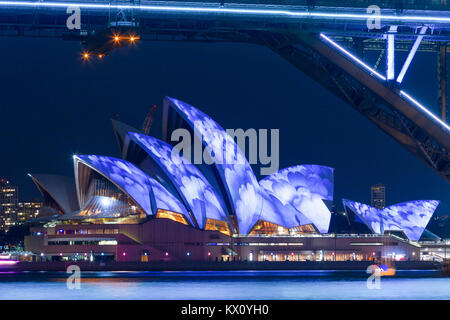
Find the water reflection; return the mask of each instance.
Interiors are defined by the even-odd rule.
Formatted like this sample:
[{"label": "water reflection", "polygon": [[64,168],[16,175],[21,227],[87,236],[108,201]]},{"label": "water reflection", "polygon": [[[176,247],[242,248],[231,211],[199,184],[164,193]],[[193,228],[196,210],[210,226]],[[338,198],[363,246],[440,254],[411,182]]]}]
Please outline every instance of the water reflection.
[{"label": "water reflection", "polygon": [[381,278],[381,290],[369,290],[366,285],[367,273],[360,271],[228,271],[220,272],[212,271],[202,272],[191,271],[177,272],[82,272],[81,290],[68,290],[66,284],[67,274],[63,272],[42,272],[0,273],[0,299],[177,299],[342,299],[450,299],[450,278],[442,278],[439,271],[399,271],[395,277]]}]

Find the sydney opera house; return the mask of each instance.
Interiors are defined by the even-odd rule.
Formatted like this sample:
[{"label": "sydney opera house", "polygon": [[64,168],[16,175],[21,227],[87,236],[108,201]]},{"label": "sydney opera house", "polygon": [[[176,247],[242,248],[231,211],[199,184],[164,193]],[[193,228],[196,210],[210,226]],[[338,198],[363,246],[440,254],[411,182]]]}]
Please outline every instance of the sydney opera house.
[{"label": "sydney opera house", "polygon": [[[420,238],[439,201],[415,201],[396,205],[380,210],[353,201],[343,200],[349,219],[363,231],[352,234],[337,234],[329,232],[332,214],[330,210],[333,202],[334,169],[318,165],[299,165],[283,169],[258,181],[250,165],[232,137],[217,123],[201,111],[179,100],[166,98],[163,106],[162,141],[113,119],[113,128],[120,148],[121,158],[99,155],[74,155],[74,178],[45,174],[29,174],[44,198],[44,206],[25,240],[25,249],[45,260],[108,260],[134,262],[167,261],[320,261],[375,260],[387,257],[398,260],[420,260]],[[170,139],[174,131],[181,128],[186,130],[200,142],[202,150],[214,161],[196,164],[174,150],[175,143]]]}]

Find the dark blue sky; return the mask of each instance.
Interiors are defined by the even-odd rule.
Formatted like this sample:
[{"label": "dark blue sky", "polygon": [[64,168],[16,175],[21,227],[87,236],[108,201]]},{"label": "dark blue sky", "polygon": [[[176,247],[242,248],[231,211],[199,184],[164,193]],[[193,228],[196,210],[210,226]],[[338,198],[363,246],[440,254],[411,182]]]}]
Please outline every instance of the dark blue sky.
[{"label": "dark blue sky", "polygon": [[[125,48],[114,52],[103,61],[84,64],[79,59],[79,43],[58,40],[3,38],[0,44],[1,85],[0,90],[0,175],[8,178],[20,187],[20,198],[24,200],[40,196],[26,173],[49,173],[73,175],[72,153],[119,156],[109,119],[119,114],[122,121],[139,128],[149,108],[154,103],[159,107],[151,134],[160,137],[161,105],[163,96],[169,95],[185,101],[199,108],[226,128],[280,128],[280,168],[298,164],[319,164],[335,167],[335,202],[339,204],[342,197],[364,202],[370,201],[370,185],[381,182],[387,185],[387,204],[416,199],[438,199],[443,201],[439,209],[441,213],[450,211],[450,185],[420,161],[358,113],[335,97],[280,57],[263,47],[251,45],[235,44],[163,43],[142,42],[135,48]],[[436,57],[431,54],[419,54],[405,80],[407,90],[436,112]]]}]

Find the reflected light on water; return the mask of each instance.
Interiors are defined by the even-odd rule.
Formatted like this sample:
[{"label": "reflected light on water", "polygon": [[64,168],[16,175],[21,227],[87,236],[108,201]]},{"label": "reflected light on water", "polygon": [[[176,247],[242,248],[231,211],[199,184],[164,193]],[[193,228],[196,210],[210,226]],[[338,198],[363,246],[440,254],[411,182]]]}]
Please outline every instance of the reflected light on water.
[{"label": "reflected light on water", "polygon": [[91,300],[112,299],[130,299],[134,300],[151,299],[173,299],[177,300],[190,299],[241,299],[245,300],[294,299],[450,299],[450,278],[441,277],[439,271],[398,271],[395,276],[381,278],[381,290],[369,290],[366,285],[367,276],[365,272],[331,271],[278,271],[174,272],[86,272],[82,273],[80,290],[68,290],[66,285],[67,273],[40,273],[36,272],[5,274],[0,274],[0,299],[87,299]]}]

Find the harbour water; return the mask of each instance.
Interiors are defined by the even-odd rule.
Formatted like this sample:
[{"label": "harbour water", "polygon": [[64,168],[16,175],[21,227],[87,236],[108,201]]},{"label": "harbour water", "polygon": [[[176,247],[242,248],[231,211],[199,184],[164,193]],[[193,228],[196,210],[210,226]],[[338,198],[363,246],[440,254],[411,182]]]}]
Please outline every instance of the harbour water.
[{"label": "harbour water", "polygon": [[368,274],[362,271],[195,271],[151,272],[81,272],[80,289],[68,290],[66,279],[70,276],[64,272],[0,272],[0,299],[17,299],[21,300],[38,299],[46,300],[53,299],[67,299],[71,300],[86,299],[90,300],[113,299],[138,300],[145,299],[172,300],[197,299],[201,300],[216,299],[270,300],[283,299],[367,299],[371,300],[388,299],[450,299],[450,277],[442,277],[440,271],[398,271],[394,277],[381,277],[379,289],[369,289],[367,285]]}]

